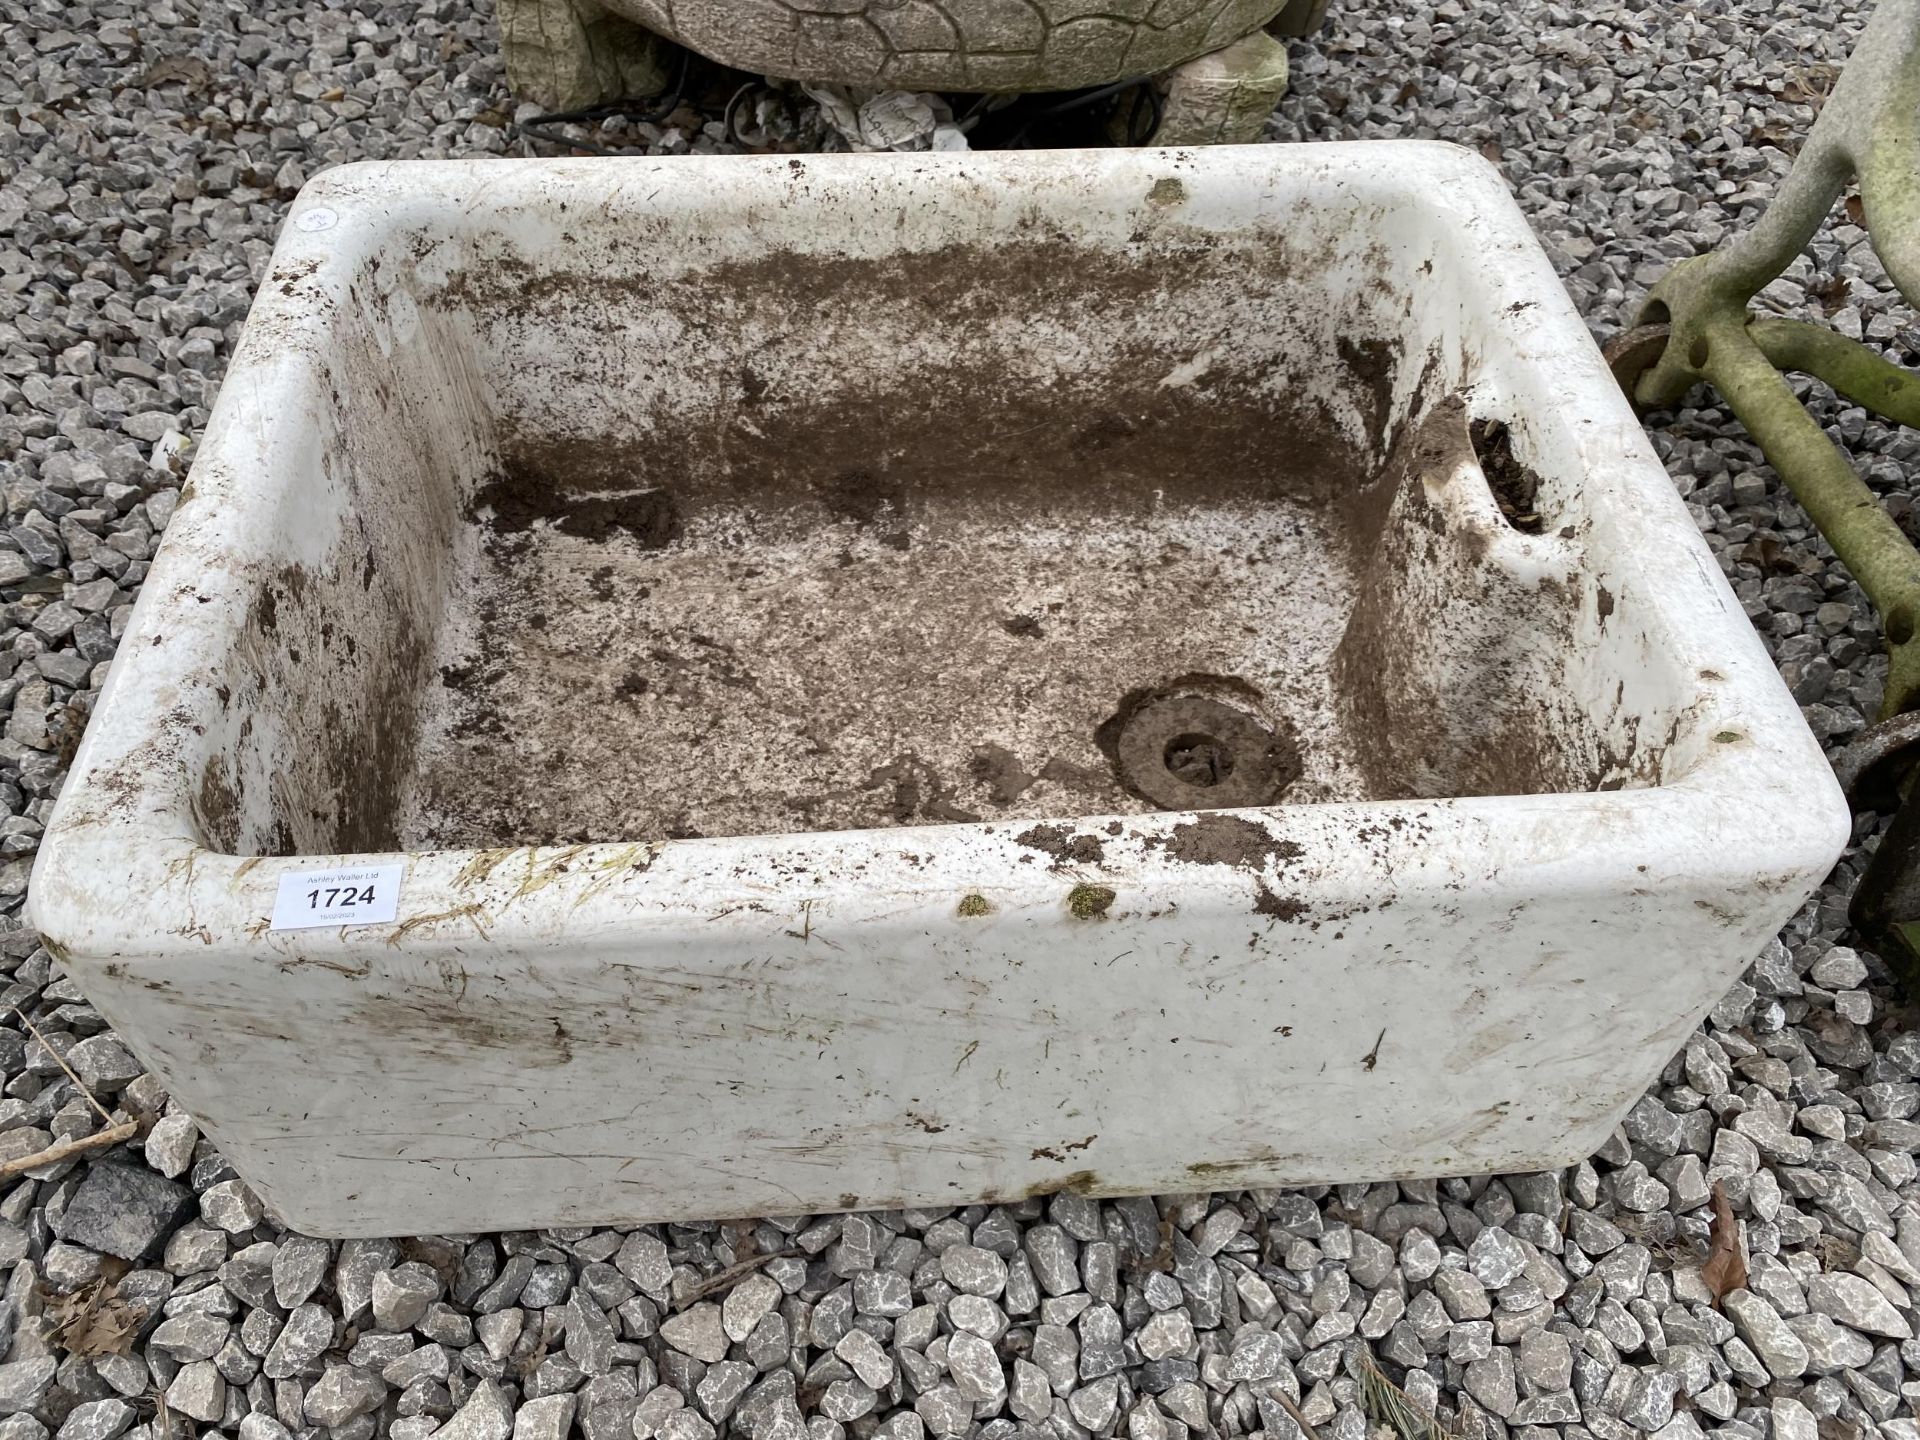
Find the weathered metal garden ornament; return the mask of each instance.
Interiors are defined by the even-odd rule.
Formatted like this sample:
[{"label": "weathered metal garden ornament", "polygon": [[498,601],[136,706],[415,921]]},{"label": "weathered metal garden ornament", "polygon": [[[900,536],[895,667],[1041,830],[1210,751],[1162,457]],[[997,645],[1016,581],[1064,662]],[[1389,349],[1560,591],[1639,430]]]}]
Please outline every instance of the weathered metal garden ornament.
[{"label": "weathered metal garden ornament", "polygon": [[1898,423],[1920,428],[1920,376],[1885,360],[1873,349],[1809,322],[1754,316],[1747,305],[1811,240],[1834,205],[1857,179],[1864,226],[1889,275],[1908,301],[1920,304],[1920,0],[1886,0],[1873,16],[1778,195],[1757,224],[1718,251],[1680,263],[1651,289],[1633,328],[1608,348],[1616,376],[1640,408],[1671,408],[1697,383],[1711,384],[1727,402],[1883,617],[1890,664],[1879,724],[1853,743],[1839,768],[1858,807],[1901,810],[1855,893],[1852,920],[1912,988],[1920,988],[1920,807],[1908,803],[1920,731],[1909,713],[1920,708],[1920,554],[1818,423],[1797,400],[1780,372],[1795,371],[1823,380],[1844,398]]},{"label": "weathered metal garden ornament", "polygon": [[1320,24],[1328,0],[1040,0],[832,0],[804,5],[774,0],[501,0],[498,11],[509,82],[517,95],[559,112],[660,92],[669,82],[668,40],[739,70],[792,80],[888,90],[963,92],[1055,91],[1105,85],[1132,77],[1158,77],[1167,99],[1157,143],[1208,143],[1253,139],[1287,85],[1286,52],[1274,34],[1305,34]]}]

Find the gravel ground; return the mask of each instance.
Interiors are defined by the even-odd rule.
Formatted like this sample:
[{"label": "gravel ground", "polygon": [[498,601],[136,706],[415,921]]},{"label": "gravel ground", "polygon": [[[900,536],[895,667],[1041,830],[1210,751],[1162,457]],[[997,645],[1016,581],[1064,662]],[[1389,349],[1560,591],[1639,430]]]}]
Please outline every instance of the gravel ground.
[{"label": "gravel ground", "polygon": [[[47,1167],[0,1194],[0,1440],[196,1432],[557,1440],[575,1426],[591,1440],[870,1436],[1296,1434],[1287,1401],[1327,1440],[1363,1440],[1385,1414],[1378,1373],[1458,1436],[1691,1440],[1918,1440],[1920,1042],[1876,964],[1841,944],[1852,859],[1733,989],[1598,1156],[1563,1172],[1098,1204],[1066,1195],[1016,1206],[690,1226],[328,1244],[283,1232],[14,919],[51,799],[176,496],[168,434],[198,435],[287,200],[307,174],[344,159],[502,153],[514,146],[487,14],[446,0],[354,10],[337,4],[13,0],[0,35],[0,468],[9,509],[0,560],[0,909],[1,1005],[31,1014],[48,1042],[0,1028],[0,1161],[96,1127],[48,1045],[147,1133],[112,1156]],[[1596,331],[1611,332],[1662,267],[1748,223],[1779,178],[1866,7],[1832,0],[1393,6],[1337,2],[1329,31],[1295,47],[1297,86],[1272,125],[1278,140],[1417,134],[1468,143],[1500,161]],[[1885,672],[1872,611],[1724,413],[1706,407],[1653,418],[1656,445],[1819,735],[1844,740],[1874,709]],[[1764,298],[1915,359],[1920,344],[1858,229],[1839,223]],[[1822,413],[1901,514],[1917,441],[1829,401]],[[1715,1308],[1702,1275],[1715,1180],[1745,1227],[1750,1285]],[[663,153],[721,148],[722,129],[687,110],[641,137]],[[719,1288],[707,1278],[747,1257],[794,1250]]]}]

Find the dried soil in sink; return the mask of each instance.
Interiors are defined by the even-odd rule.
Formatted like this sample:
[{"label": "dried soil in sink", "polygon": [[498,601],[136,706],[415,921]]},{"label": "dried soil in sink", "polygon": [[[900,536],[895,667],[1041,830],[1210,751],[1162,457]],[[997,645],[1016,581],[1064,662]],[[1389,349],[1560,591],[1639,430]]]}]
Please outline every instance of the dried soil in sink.
[{"label": "dried soil in sink", "polygon": [[1355,482],[1333,432],[1289,431],[1263,408],[1186,423],[1178,396],[1065,417],[1043,401],[995,407],[990,427],[921,426],[903,439],[900,411],[853,418],[831,437],[768,437],[767,451],[694,473],[673,464],[660,444],[509,442],[497,471],[475,491],[411,782],[402,797],[400,833],[408,849],[727,835],[1137,812],[1155,807],[1119,783],[1096,733],[1128,696],[1184,676],[1217,676],[1220,694],[1287,735],[1303,767],[1287,801],[1354,798],[1363,792],[1328,691],[1329,660],[1350,611],[1353,582],[1334,498]]}]

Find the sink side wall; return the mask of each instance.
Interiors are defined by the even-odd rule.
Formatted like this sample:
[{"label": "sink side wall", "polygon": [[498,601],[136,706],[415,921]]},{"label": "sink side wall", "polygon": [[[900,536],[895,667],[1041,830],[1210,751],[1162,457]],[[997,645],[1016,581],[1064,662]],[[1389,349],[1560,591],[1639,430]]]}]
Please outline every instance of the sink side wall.
[{"label": "sink side wall", "polygon": [[954,484],[990,490],[1011,472],[1051,463],[1076,482],[1130,447],[1177,469],[1201,455],[1214,470],[1254,469],[1317,499],[1335,495],[1378,460],[1373,370],[1357,376],[1341,352],[1398,344],[1406,320],[1375,293],[1387,278],[1380,254],[1346,239],[1358,217],[1337,208],[1298,214],[1290,231],[1214,232],[1147,205],[1095,217],[1078,236],[1038,209],[903,210],[873,216],[867,251],[813,239],[827,224],[801,191],[780,218],[717,212],[676,217],[666,254],[637,266],[632,253],[651,237],[646,224],[532,240],[518,228],[476,238],[439,298],[477,324],[499,406],[503,456],[575,465],[595,489],[587,448],[697,499],[749,488],[757,499],[795,498],[850,469],[941,469]]},{"label": "sink side wall", "polygon": [[[404,936],[296,937],[261,954],[185,949],[170,964],[97,980],[103,1002],[137,1017],[159,1063],[277,1213],[309,1234],[372,1234],[957,1203],[1054,1191],[1153,1192],[1556,1168],[1595,1146],[1724,984],[1724,971],[1793,897],[1753,890],[1730,935],[1725,883],[1702,865],[1681,864],[1637,892],[1623,888],[1607,845],[1657,850],[1661,821],[1606,809],[1636,796],[1531,799],[1495,833],[1479,814],[1404,806],[1349,828],[1333,807],[1288,811],[1301,854],[1254,869],[1202,861],[1142,872],[1147,845],[1114,846],[1113,863],[1050,874],[961,853],[914,838],[863,847],[862,874],[737,877],[724,841],[673,845],[653,862],[657,898],[634,905],[580,852],[512,852],[459,908],[418,920]],[[639,928],[561,927],[614,901]],[[1098,917],[1074,917],[1072,891],[1094,884],[1113,895]],[[233,1076],[273,1075],[241,1099]],[[956,913],[967,894],[986,898],[985,914]],[[1297,902],[1283,919],[1262,895]]]},{"label": "sink side wall", "polygon": [[[1422,197],[1385,219],[1389,245],[1395,227],[1435,235],[1414,291],[1423,345],[1420,368],[1403,367],[1388,427],[1391,449],[1352,509],[1359,582],[1355,609],[1334,660],[1335,689],[1372,795],[1403,798],[1581,792],[1666,783],[1697,753],[1699,679],[1649,627],[1653,607],[1623,602],[1637,558],[1595,527],[1598,491],[1618,481],[1580,433],[1592,420],[1530,390],[1540,368],[1560,369],[1561,358],[1528,354],[1543,300],[1514,301],[1502,290],[1501,264],[1433,212],[1441,206]],[[1497,442],[1538,487],[1533,513],[1517,526],[1489,485],[1482,452],[1488,423],[1505,432]]]},{"label": "sink side wall", "polygon": [[275,453],[306,471],[301,480],[266,489],[226,452],[195,485],[249,486],[257,534],[268,540],[230,576],[244,591],[245,611],[218,683],[209,755],[193,790],[193,813],[208,848],[241,856],[373,852],[397,849],[393,797],[411,766],[414,712],[430,674],[434,637],[446,599],[449,551],[463,495],[485,449],[489,413],[475,385],[467,337],[448,319],[413,304],[404,247],[389,244],[342,280],[320,272],[274,280],[295,297],[302,284],[330,285],[330,343],[307,358],[315,370],[292,409],[269,422],[290,431]]}]

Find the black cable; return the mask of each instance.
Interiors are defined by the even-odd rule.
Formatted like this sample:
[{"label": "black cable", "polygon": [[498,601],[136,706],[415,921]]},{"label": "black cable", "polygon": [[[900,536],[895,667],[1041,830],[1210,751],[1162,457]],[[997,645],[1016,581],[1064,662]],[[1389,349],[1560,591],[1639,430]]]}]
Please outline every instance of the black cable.
[{"label": "black cable", "polygon": [[[1037,124],[1073,113],[1137,86],[1142,93],[1136,95],[1129,113],[1126,132],[1133,144],[1145,144],[1157,130],[1164,113],[1161,100],[1151,77],[1126,78],[1082,93],[1031,112],[1019,127],[1004,141],[1004,148],[1018,148],[1026,141],[1029,131]],[[1140,103],[1144,97],[1152,114],[1152,125],[1141,139],[1132,140]]]},{"label": "black cable", "polygon": [[[1157,86],[1150,81],[1145,81],[1139,88],[1129,111],[1126,130],[1130,143],[1134,146],[1143,146],[1149,144],[1157,133],[1164,118],[1164,99]],[[1136,125],[1144,99],[1149,116],[1147,128],[1136,135]]]},{"label": "black cable", "polygon": [[1091,90],[1044,108],[1038,112],[1036,118],[1052,118],[1079,110],[1096,101],[1118,93],[1131,86],[1146,83],[1143,77],[1123,79]]},{"label": "black cable", "polygon": [[761,85],[758,80],[749,80],[738,88],[728,102],[723,115],[723,127],[728,140],[749,149],[754,148],[737,128],[736,117],[740,101]]},{"label": "black cable", "polygon": [[[592,155],[616,157],[632,152],[611,149],[554,132],[559,126],[580,123],[590,124],[614,118],[625,118],[636,124],[658,123],[672,113],[681,103],[690,66],[691,51],[682,47],[674,81],[670,87],[658,95],[636,99],[626,98],[577,110],[545,113],[514,125],[516,134],[529,140],[562,146]],[[648,110],[638,111],[631,107],[648,102],[654,102]]]},{"label": "black cable", "polygon": [[979,94],[965,113],[956,117],[955,126],[964,134],[971,130],[984,116],[995,96],[992,92]]}]

